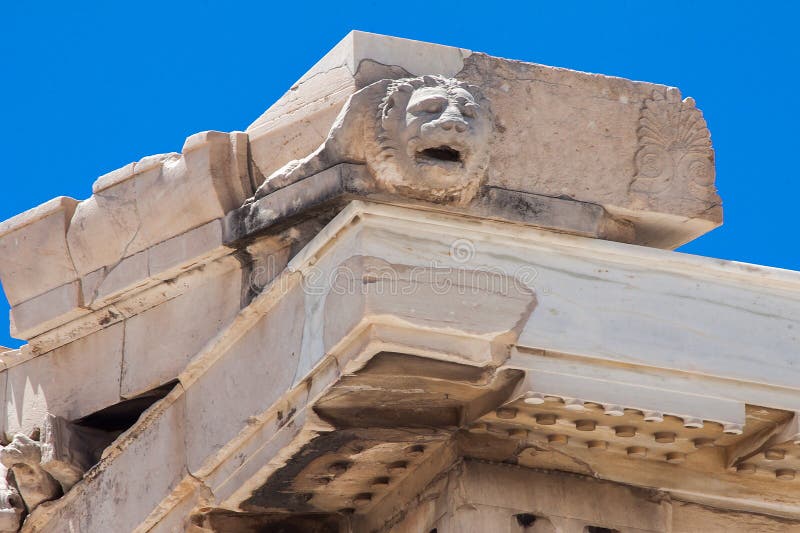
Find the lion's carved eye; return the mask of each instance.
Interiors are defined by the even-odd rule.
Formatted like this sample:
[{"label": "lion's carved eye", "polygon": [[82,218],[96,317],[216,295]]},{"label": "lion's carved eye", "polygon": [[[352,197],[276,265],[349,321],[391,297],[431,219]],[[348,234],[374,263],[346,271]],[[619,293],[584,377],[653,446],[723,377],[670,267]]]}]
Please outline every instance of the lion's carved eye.
[{"label": "lion's carved eye", "polygon": [[430,113],[430,114],[441,113],[447,106],[448,102],[447,98],[435,96],[437,97],[428,97],[409,104],[408,111],[413,114]]}]

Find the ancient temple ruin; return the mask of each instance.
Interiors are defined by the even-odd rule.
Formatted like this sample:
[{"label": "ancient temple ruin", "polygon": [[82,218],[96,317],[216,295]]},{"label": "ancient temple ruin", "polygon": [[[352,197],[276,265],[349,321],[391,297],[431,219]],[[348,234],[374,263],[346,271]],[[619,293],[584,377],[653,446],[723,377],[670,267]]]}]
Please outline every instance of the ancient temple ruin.
[{"label": "ancient temple ruin", "polygon": [[188,138],[180,152],[148,156],[98,178],[84,201],[61,196],[0,224],[0,280],[11,305],[11,333],[28,344],[2,353],[0,532],[255,532],[378,533],[800,531],[800,283],[799,273],[672,252],[723,223],[710,135],[701,111],[676,88],[504,59],[466,50],[353,31],[243,132],[202,132]]}]

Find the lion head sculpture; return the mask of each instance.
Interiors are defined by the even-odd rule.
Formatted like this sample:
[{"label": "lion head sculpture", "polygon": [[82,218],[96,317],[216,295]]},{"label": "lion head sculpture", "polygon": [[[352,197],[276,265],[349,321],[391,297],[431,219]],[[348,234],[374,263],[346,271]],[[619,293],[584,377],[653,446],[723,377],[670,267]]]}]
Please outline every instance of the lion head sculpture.
[{"label": "lion head sculpture", "polygon": [[366,165],[378,190],[433,202],[466,204],[474,198],[485,175],[489,160],[489,142],[492,131],[492,120],[488,102],[477,88],[457,80],[438,76],[420,77],[378,81],[353,94],[336,119],[325,142],[314,152],[304,159],[290,162],[267,178],[255,195],[255,199],[340,163],[361,163]]},{"label": "lion head sculpture", "polygon": [[387,191],[432,201],[466,203],[474,197],[485,173],[489,160],[488,144],[491,128],[488,106],[477,89],[457,80],[433,76],[397,80],[389,85],[385,97],[378,107],[378,131],[375,142],[367,146],[366,163],[379,186]]}]

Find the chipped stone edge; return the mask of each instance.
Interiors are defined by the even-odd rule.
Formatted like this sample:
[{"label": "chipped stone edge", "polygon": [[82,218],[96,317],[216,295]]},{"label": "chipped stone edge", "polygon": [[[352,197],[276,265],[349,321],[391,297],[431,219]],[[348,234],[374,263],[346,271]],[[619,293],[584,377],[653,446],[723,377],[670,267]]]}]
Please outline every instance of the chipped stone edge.
[{"label": "chipped stone edge", "polygon": [[59,211],[66,211],[66,215],[67,219],[71,219],[73,213],[79,202],[73,198],[65,196],[59,196],[2,222],[0,222],[0,238],[23,228]]}]

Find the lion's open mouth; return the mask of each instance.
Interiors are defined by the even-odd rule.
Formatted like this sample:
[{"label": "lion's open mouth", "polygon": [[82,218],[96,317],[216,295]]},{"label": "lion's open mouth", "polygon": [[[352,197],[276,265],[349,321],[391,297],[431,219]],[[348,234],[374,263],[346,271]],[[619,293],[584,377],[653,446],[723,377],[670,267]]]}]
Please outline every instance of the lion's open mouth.
[{"label": "lion's open mouth", "polygon": [[443,162],[450,163],[462,161],[462,152],[448,146],[441,146],[437,147],[429,148],[416,152],[416,158],[437,162]]}]

